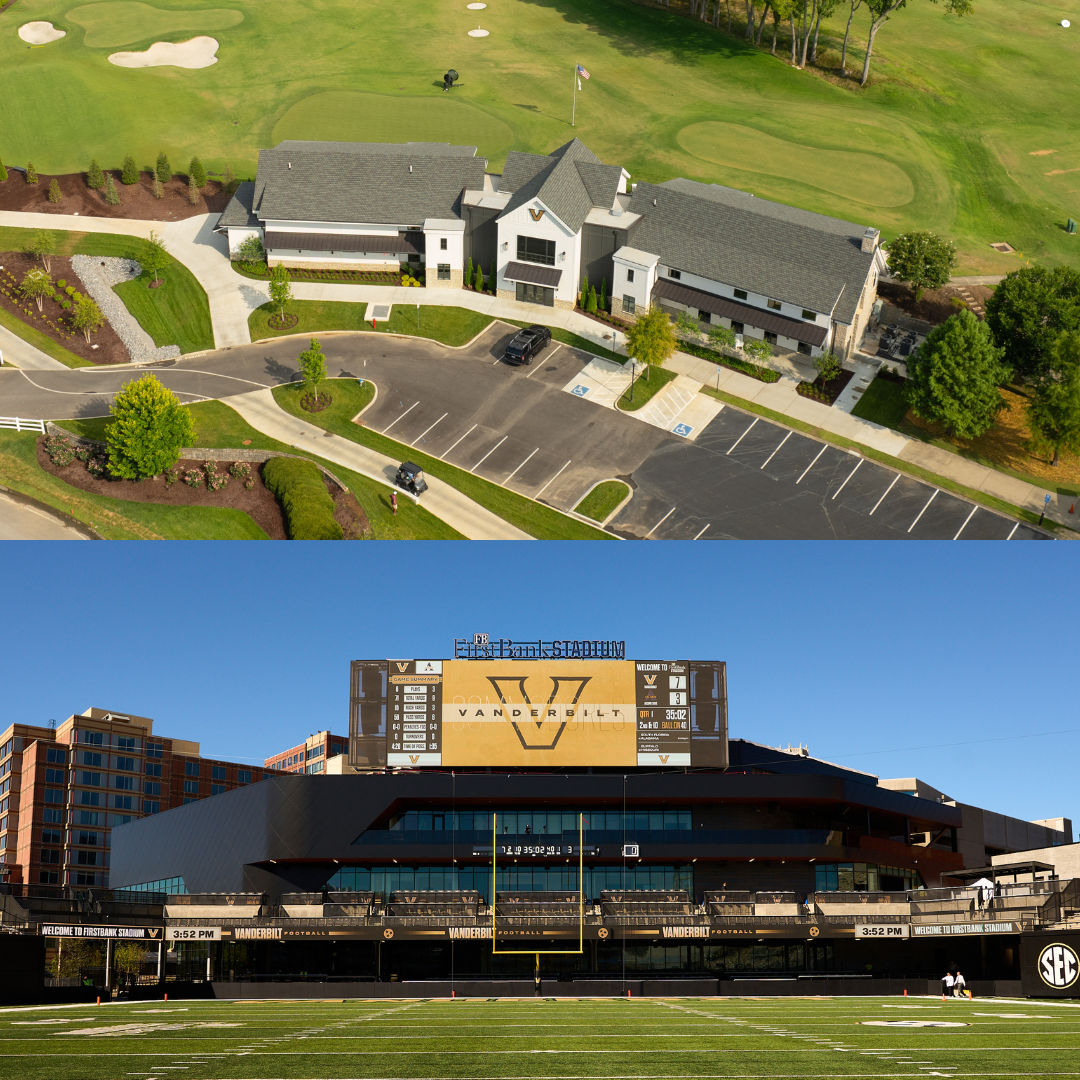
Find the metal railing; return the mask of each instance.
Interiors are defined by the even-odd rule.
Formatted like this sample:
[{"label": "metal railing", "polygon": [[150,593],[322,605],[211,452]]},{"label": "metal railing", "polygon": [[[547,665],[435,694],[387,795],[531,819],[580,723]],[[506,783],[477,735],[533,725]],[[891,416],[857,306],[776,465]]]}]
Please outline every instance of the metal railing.
[{"label": "metal railing", "polygon": [[16,417],[6,417],[0,416],[0,429],[20,431],[33,431],[43,435],[46,434],[45,421],[38,419],[31,419]]}]

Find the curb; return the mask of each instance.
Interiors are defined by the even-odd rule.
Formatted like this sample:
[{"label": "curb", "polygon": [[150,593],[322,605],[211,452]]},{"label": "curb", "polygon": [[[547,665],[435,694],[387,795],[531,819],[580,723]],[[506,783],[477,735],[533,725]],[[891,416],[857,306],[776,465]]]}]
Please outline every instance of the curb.
[{"label": "curb", "polygon": [[92,527],[64,511],[59,510],[39,500],[0,484],[0,492],[14,502],[42,511],[59,520],[63,525],[83,534],[87,540],[105,540],[106,538]]}]

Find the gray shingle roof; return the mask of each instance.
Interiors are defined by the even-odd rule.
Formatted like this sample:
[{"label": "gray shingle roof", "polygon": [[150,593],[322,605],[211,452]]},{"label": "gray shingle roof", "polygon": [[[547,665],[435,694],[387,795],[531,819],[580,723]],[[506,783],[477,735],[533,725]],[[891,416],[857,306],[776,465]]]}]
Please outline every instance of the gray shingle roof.
[{"label": "gray shingle roof", "polygon": [[460,146],[447,143],[416,142],[400,143],[371,143],[286,140],[277,145],[276,150],[293,152],[310,151],[362,154],[370,156],[377,154],[435,156],[474,157],[478,148],[474,146]]},{"label": "gray shingle roof", "polygon": [[621,175],[619,166],[606,166],[576,138],[543,159],[533,155],[515,154],[509,155],[500,188],[514,192],[500,216],[505,216],[534,199],[541,200],[572,232],[578,232],[593,206],[610,208],[614,201]]},{"label": "gray shingle roof", "polygon": [[240,182],[236,191],[217,222],[216,229],[225,226],[258,228],[260,224],[252,209],[256,184],[251,181]]},{"label": "gray shingle roof", "polygon": [[702,184],[681,178],[658,185],[638,183],[629,210],[644,217],[629,237],[632,246],[658,254],[665,265],[805,308],[832,314],[840,322],[851,323],[874,256],[860,250],[865,227],[759,198],[731,188]]},{"label": "gray shingle roof", "polygon": [[253,210],[261,220],[386,223],[403,225],[420,224],[427,218],[459,219],[462,191],[483,188],[486,159],[464,154],[405,150],[388,144],[285,143],[274,149],[260,151]]}]

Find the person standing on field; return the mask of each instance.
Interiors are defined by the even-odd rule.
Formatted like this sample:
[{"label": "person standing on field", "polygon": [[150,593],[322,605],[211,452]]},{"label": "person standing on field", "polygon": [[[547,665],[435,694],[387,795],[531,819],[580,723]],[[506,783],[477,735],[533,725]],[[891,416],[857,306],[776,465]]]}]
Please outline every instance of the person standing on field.
[{"label": "person standing on field", "polygon": [[953,996],[958,997],[971,997],[970,993],[966,989],[966,980],[958,969],[953,980]]},{"label": "person standing on field", "polygon": [[392,511],[395,517],[397,513],[397,497],[396,492],[391,492],[390,499]]},{"label": "person standing on field", "polygon": [[942,1001],[946,1000],[946,997],[953,995],[954,983],[954,977],[951,972],[947,972],[941,980]]}]

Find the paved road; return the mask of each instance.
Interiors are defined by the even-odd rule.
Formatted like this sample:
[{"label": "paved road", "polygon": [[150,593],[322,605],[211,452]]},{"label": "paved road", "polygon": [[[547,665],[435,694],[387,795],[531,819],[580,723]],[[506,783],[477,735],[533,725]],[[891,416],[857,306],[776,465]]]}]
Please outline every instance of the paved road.
[{"label": "paved road", "polygon": [[[692,443],[635,419],[572,396],[561,389],[583,368],[589,357],[557,342],[526,368],[511,368],[497,361],[512,330],[496,324],[466,350],[452,350],[431,342],[365,334],[323,335],[329,375],[371,378],[380,393],[360,420],[369,427],[510,488],[563,509],[572,509],[595,481],[612,477],[627,479],[635,495],[608,526],[621,536],[675,539],[1037,539],[1047,534],[851,454],[727,405]],[[260,345],[248,345],[153,367],[164,383],[188,399],[223,398],[296,378],[295,357],[306,342],[286,339]],[[64,372],[0,372],[0,394],[6,414],[46,418],[106,415],[111,394],[134,375],[131,370],[82,369]]]},{"label": "paved road", "polygon": [[44,508],[40,508],[30,503],[17,500],[6,493],[0,491],[0,541],[15,540],[82,540],[90,538]]}]

